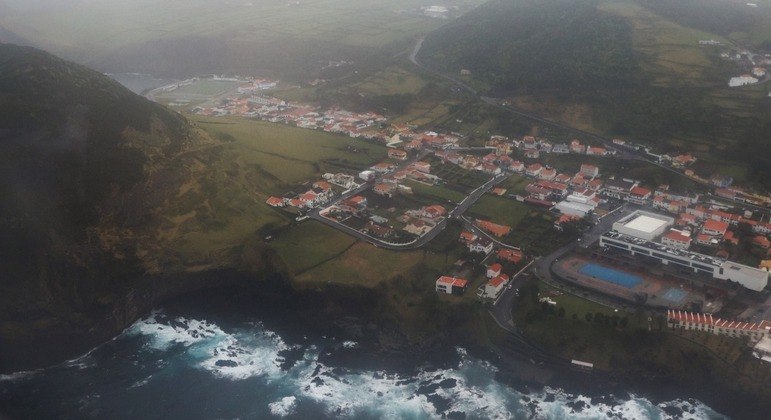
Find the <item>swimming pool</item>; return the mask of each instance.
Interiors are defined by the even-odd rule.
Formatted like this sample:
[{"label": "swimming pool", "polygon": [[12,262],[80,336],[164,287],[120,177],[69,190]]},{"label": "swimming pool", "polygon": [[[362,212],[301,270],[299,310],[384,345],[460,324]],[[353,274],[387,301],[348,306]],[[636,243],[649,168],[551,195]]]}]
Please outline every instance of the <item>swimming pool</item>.
[{"label": "swimming pool", "polygon": [[592,263],[586,263],[579,271],[584,274],[612,283],[628,288],[632,288],[638,285],[644,281],[640,277]]}]

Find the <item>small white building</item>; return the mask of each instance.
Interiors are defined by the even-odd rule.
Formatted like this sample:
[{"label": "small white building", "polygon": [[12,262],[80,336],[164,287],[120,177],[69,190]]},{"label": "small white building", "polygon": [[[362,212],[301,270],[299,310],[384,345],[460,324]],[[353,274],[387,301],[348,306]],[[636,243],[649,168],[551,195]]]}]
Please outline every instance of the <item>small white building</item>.
[{"label": "small white building", "polygon": [[501,274],[502,266],[500,263],[494,263],[487,268],[486,276],[490,279],[494,278],[500,275]]},{"label": "small white building", "polygon": [[738,87],[758,83],[758,79],[752,76],[748,75],[743,75],[738,77],[732,77],[728,82],[729,87]]}]

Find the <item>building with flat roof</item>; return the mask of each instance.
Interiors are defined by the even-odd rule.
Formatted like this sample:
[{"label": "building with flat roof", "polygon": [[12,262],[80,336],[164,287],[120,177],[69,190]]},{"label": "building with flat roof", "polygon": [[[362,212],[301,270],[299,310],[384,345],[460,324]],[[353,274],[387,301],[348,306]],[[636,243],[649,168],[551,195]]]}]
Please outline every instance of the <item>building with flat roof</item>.
[{"label": "building with flat roof", "polygon": [[657,214],[638,210],[623,218],[613,224],[613,230],[623,234],[650,241],[664,233],[668,227],[674,225],[674,218],[667,216]]},{"label": "building with flat roof", "polygon": [[600,236],[599,246],[628,253],[634,256],[651,259],[664,265],[671,266],[688,273],[708,275],[715,279],[735,282],[750,290],[761,291],[767,287],[769,273],[764,270],[681,249],[676,248],[637,237],[628,235],[618,232],[611,231]]}]

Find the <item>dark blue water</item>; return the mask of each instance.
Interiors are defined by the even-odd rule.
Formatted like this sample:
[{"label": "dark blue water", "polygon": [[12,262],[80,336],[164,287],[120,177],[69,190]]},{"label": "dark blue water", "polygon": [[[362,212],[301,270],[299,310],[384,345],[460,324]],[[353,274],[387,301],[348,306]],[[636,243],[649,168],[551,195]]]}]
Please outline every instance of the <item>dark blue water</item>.
[{"label": "dark blue water", "polygon": [[184,418],[188,419],[285,417],[309,419],[349,417],[354,418],[434,418],[438,417],[495,418],[631,418],[722,418],[719,414],[696,400],[675,400],[655,404],[639,395],[605,396],[599,400],[566,392],[556,386],[525,394],[495,380],[496,366],[468,355],[461,347],[453,350],[450,362],[439,366],[423,365],[406,371],[402,368],[352,367],[331,360],[357,359],[361,351],[358,343],[321,337],[312,339],[294,333],[288,340],[255,320],[212,322],[158,312],[136,323],[119,336],[79,358],[49,369],[0,376],[0,413],[22,418]]}]

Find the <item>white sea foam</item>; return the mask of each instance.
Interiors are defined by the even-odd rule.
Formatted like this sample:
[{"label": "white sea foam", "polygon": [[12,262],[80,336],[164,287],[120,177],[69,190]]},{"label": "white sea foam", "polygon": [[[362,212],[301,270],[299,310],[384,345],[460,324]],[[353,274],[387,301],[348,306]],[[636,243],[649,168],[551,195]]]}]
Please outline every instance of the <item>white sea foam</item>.
[{"label": "white sea foam", "polygon": [[292,396],[288,396],[276,401],[268,404],[271,414],[282,417],[287,416],[293,413],[296,407],[296,397]]},{"label": "white sea foam", "polygon": [[[181,318],[160,321],[153,316],[131,327],[131,332],[149,335],[155,349],[165,349],[175,343],[184,344],[191,364],[223,379],[234,380],[261,377],[270,385],[293,390],[294,396],[285,397],[268,405],[271,413],[278,416],[291,415],[302,400],[308,400],[324,406],[328,415],[336,417],[365,417],[392,418],[445,416],[452,412],[461,412],[472,418],[601,419],[673,418],[664,409],[677,407],[682,410],[684,420],[721,417],[699,401],[674,400],[656,405],[641,396],[620,399],[611,397],[595,402],[589,397],[550,387],[525,395],[495,380],[496,367],[488,362],[470,357],[464,349],[457,349],[460,361],[457,368],[433,370],[426,369],[405,377],[384,372],[358,371],[327,366],[319,361],[319,349],[311,345],[289,371],[282,371],[283,358],[281,352],[291,348],[276,334],[260,325],[252,325],[249,329],[226,333],[217,326],[206,322]],[[343,348],[354,348],[355,342],[343,342]]]},{"label": "white sea foam", "polygon": [[215,324],[210,323],[206,321],[202,321],[180,317],[176,318],[172,321],[161,321],[162,312],[154,312],[147,318],[137,322],[126,331],[129,334],[134,334],[143,335],[151,337],[150,346],[156,350],[165,350],[176,344],[187,346],[218,336],[225,336],[226,334]]},{"label": "white sea foam", "polygon": [[30,371],[21,371],[8,374],[0,374],[0,382],[11,382],[30,378],[36,374],[40,372],[40,370],[34,370]]},{"label": "white sea foam", "polygon": [[354,341],[344,341],[342,344],[343,348],[348,349],[353,349],[358,347],[358,343],[357,343]]}]

